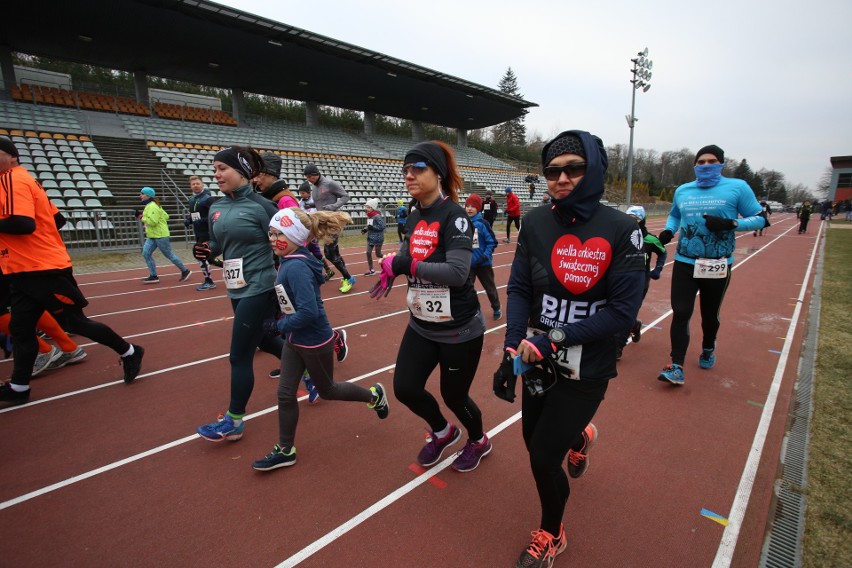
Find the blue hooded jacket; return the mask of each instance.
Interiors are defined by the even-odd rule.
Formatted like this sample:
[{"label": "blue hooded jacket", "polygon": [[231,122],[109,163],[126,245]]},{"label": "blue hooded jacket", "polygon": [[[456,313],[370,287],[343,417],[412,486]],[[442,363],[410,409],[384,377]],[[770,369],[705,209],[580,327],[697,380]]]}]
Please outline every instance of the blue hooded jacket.
[{"label": "blue hooded jacket", "polygon": [[471,267],[474,268],[481,266],[490,266],[493,262],[493,253],[497,245],[497,239],[489,223],[486,222],[481,213],[477,212],[470,220],[476,231],[477,240],[474,245],[471,263]]},{"label": "blue hooded jacket", "polygon": [[324,283],[323,266],[305,247],[300,247],[290,254],[281,258],[275,284],[282,284],[296,312],[290,315],[283,314],[277,323],[279,332],[290,344],[306,347],[318,347],[332,340],[333,332],[325,311],[320,292],[320,285]]}]

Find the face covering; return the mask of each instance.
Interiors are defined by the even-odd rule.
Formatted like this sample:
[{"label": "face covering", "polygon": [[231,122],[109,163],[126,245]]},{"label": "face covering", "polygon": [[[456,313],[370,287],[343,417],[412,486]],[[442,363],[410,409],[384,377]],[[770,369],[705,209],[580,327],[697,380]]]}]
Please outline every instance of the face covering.
[{"label": "face covering", "polygon": [[707,164],[694,166],[694,169],[696,177],[696,185],[700,188],[708,188],[718,184],[721,178],[721,173],[723,166],[722,162],[718,164]]}]

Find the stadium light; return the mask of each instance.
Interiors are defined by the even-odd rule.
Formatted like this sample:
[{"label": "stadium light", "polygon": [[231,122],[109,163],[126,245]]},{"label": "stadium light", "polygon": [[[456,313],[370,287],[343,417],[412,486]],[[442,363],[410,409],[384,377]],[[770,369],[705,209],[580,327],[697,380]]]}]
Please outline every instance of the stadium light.
[{"label": "stadium light", "polygon": [[633,66],[631,71],[633,76],[631,80],[632,88],[632,94],[631,113],[625,117],[627,121],[630,131],[629,141],[628,162],[626,197],[626,205],[629,206],[631,201],[632,185],[633,155],[633,141],[634,129],[637,119],[635,116],[635,107],[636,93],[638,89],[642,88],[643,92],[647,92],[650,88],[650,82],[652,75],[651,70],[653,66],[653,62],[648,58],[648,50],[647,47],[642,51],[637,53],[637,57],[631,59]]}]

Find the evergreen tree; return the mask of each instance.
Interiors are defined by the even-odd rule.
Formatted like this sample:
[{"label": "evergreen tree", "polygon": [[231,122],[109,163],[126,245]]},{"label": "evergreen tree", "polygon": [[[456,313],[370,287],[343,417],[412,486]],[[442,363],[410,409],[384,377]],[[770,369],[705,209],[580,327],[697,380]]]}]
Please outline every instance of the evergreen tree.
[{"label": "evergreen tree", "polygon": [[[522,116],[500,124],[493,128],[493,142],[499,146],[524,146],[526,143],[526,128],[524,124],[524,116],[528,111],[524,110]],[[522,98],[517,82],[517,78],[510,66],[498,85],[498,89],[502,92],[515,97]]]}]

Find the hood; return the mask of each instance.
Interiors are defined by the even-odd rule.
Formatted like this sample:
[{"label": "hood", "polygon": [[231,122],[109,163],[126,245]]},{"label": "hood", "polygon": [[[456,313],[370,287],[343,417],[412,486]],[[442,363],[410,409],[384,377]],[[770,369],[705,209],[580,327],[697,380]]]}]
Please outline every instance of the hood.
[{"label": "hood", "polygon": [[325,281],[323,268],[321,263],[305,247],[299,247],[289,255],[281,257],[281,262],[303,262],[312,272],[314,279],[318,286],[323,284]]},{"label": "hood", "polygon": [[[562,216],[584,220],[588,220],[600,205],[600,201],[604,194],[604,180],[608,164],[608,158],[602,140],[586,131],[570,130],[559,134],[554,140],[568,134],[572,134],[578,137],[582,143],[585,151],[587,166],[585,175],[569,196],[560,200],[551,199],[551,202]],[[542,148],[542,156],[545,156],[552,141]]]}]

